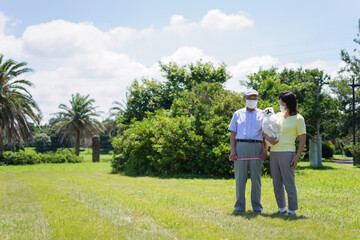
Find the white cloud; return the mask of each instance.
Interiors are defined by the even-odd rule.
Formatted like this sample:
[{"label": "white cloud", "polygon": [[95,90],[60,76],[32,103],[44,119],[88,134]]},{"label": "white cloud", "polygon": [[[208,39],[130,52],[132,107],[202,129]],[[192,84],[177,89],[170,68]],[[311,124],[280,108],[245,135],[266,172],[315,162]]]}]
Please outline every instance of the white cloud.
[{"label": "white cloud", "polygon": [[338,76],[338,71],[343,67],[345,63],[341,61],[339,61],[339,64],[334,66],[335,65],[330,65],[324,61],[319,60],[303,65],[302,65],[298,63],[288,63],[284,64],[279,67],[279,70],[283,70],[284,68],[291,69],[295,69],[295,70],[301,67],[301,68],[306,69],[314,69],[316,68],[323,71],[331,77],[334,78]]},{"label": "white cloud", "polygon": [[254,25],[254,21],[248,18],[242,13],[236,14],[232,14],[228,15],[222,12],[218,9],[214,9],[208,11],[199,22],[190,22],[185,20],[184,16],[180,15],[175,15],[171,16],[170,21],[170,25],[163,28],[165,32],[171,31],[183,35],[191,30],[196,29],[203,29],[220,31],[239,30],[247,27],[251,27]]},{"label": "white cloud", "polygon": [[15,59],[20,57],[24,55],[22,49],[23,51],[23,44],[21,40],[15,37],[10,35],[6,35],[5,31],[6,27],[6,25],[9,21],[11,19],[4,14],[4,13],[0,12],[0,53],[5,55],[6,58],[13,58]]},{"label": "white cloud", "polygon": [[219,10],[218,9],[214,9],[209,11],[208,12],[202,19],[200,22],[200,26],[211,30],[237,30],[248,27],[252,27],[254,25],[254,21],[249,19],[245,16],[240,14],[233,14],[227,15]]},{"label": "white cloud", "polygon": [[194,22],[189,22],[191,23],[186,22],[183,16],[181,15],[172,15],[170,21],[170,26],[166,26],[164,29],[165,32],[170,32],[172,31],[178,34],[182,35],[196,27],[198,25]]},{"label": "white cloud", "polygon": [[139,31],[138,30],[125,27],[119,27],[112,29],[108,32],[103,32],[91,24],[93,23],[74,23],[62,20],[56,20],[42,24],[31,26],[27,28],[22,36],[26,50],[31,54],[55,58],[58,57],[67,57],[81,52],[85,53],[111,49],[121,48],[126,43],[135,38],[146,37],[152,35],[154,32],[153,26]]},{"label": "white cloud", "polygon": [[24,32],[22,37],[24,41],[26,51],[27,51],[34,55],[38,55],[50,57],[65,57],[73,54],[77,52],[81,52],[94,51],[102,49],[106,46],[107,36],[97,28],[87,23],[73,23],[62,20],[55,20],[50,22],[33,26],[29,26]]},{"label": "white cloud", "polygon": [[244,60],[239,62],[235,65],[229,66],[228,68],[232,77],[226,84],[226,89],[232,90],[234,91],[241,92],[245,90],[245,87],[241,86],[240,83],[246,80],[249,74],[258,72],[260,68],[265,69],[267,69],[278,64],[279,60],[279,59],[269,56],[261,56],[259,57],[255,57]]},{"label": "white cloud", "polygon": [[204,62],[211,62],[218,65],[219,61],[214,57],[205,55],[203,51],[201,49],[193,47],[182,47],[178,49],[172,54],[172,55],[164,57],[161,58],[161,62],[166,63],[172,62],[176,62],[177,64],[182,65],[188,64],[201,60]]},{"label": "white cloud", "polygon": [[78,92],[81,94],[90,94],[90,97],[96,100],[96,105],[101,107],[98,109],[106,113],[109,109],[113,101],[120,101],[125,98],[125,94],[128,87],[134,79],[151,74],[152,69],[132,60],[126,54],[119,54],[109,51],[101,51],[88,54],[78,55],[73,58],[68,58],[62,65],[53,71],[42,70],[36,72],[27,78],[34,83],[36,87],[30,91],[40,106],[44,115],[44,120],[47,121],[51,113],[58,111],[58,105],[62,103],[68,104],[71,94]]},{"label": "white cloud", "polygon": [[110,39],[111,43],[110,47],[116,48],[120,48],[125,44],[130,41],[134,39],[146,37],[149,37],[155,34],[155,30],[152,24],[151,26],[145,29],[143,29],[139,31],[135,29],[126,27],[118,27],[110,30],[107,34]]}]

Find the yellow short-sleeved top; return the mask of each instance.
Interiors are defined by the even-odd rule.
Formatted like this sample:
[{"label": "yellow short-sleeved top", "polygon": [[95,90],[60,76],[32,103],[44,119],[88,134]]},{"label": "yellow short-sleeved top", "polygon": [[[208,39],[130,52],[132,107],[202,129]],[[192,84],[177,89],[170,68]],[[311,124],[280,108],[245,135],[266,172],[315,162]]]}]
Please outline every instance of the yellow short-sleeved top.
[{"label": "yellow short-sleeved top", "polygon": [[280,126],[279,139],[278,143],[272,146],[271,147],[270,151],[273,152],[294,152],[296,151],[295,146],[295,140],[297,136],[304,134],[306,134],[306,128],[304,118],[299,114],[285,118],[283,113],[279,112],[281,113],[276,114],[280,121]]}]

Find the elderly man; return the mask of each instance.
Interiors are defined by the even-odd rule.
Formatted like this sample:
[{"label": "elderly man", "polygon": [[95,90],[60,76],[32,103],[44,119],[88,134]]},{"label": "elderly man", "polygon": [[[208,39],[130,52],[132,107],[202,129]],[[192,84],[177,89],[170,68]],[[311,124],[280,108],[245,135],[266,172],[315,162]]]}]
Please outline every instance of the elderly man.
[{"label": "elderly man", "polygon": [[231,147],[231,153],[228,160],[234,161],[234,169],[236,185],[236,195],[235,212],[242,212],[246,210],[245,195],[245,190],[248,176],[248,172],[250,169],[250,176],[252,184],[251,195],[251,201],[254,212],[262,213],[263,209],[261,203],[261,180],[263,160],[266,158],[267,152],[267,147],[265,141],[263,143],[262,129],[263,111],[257,108],[258,92],[252,89],[245,92],[243,98],[246,107],[238,110],[234,114],[228,129],[231,131],[230,143]]}]

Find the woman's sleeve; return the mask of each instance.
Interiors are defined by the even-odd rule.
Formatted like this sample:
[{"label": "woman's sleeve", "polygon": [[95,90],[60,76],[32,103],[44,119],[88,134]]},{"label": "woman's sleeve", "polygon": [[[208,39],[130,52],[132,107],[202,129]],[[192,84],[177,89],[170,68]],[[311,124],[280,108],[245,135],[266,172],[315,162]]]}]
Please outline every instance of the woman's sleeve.
[{"label": "woman's sleeve", "polygon": [[306,127],[304,118],[300,115],[298,119],[297,120],[297,135],[299,135],[306,134]]}]

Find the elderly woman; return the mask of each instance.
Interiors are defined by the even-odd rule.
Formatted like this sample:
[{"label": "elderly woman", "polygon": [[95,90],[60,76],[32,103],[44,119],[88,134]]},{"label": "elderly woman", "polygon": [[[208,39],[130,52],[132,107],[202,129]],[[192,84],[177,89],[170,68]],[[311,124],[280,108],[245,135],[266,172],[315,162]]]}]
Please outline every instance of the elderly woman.
[{"label": "elderly woman", "polygon": [[[295,215],[295,212],[298,208],[297,190],[295,184],[295,169],[302,151],[305,145],[306,139],[306,130],[304,118],[299,113],[297,109],[297,100],[295,95],[291,92],[285,91],[280,94],[279,99],[280,108],[281,112],[277,114],[280,121],[280,130],[278,139],[264,135],[267,140],[273,145],[270,150],[270,167],[273,183],[275,196],[279,209],[279,213],[286,213],[290,215]],[[284,189],[285,186],[288,198],[288,213],[286,209],[286,203]],[[295,152],[295,141],[298,135],[299,137],[299,144],[297,152]]]}]

